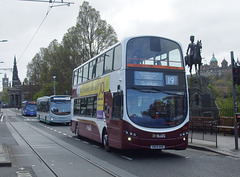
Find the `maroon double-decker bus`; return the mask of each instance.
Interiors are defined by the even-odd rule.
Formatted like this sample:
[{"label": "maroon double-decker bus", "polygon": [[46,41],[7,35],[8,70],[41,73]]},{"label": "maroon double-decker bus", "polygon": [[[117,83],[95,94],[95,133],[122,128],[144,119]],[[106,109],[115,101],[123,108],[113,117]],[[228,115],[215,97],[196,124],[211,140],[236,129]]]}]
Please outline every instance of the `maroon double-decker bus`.
[{"label": "maroon double-decker bus", "polygon": [[175,41],[165,38],[154,36],[140,36],[126,38],[80,66],[73,70],[72,103],[72,110],[71,131],[78,136],[83,136],[103,144],[107,151],[112,147],[119,149],[186,149],[188,144],[188,130],[189,114],[188,91],[184,60],[181,46]]}]

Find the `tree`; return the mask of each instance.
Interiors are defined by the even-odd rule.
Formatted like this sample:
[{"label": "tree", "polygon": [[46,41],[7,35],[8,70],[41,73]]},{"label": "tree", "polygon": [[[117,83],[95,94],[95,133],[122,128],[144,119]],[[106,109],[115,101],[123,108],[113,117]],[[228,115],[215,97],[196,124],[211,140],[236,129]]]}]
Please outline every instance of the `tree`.
[{"label": "tree", "polygon": [[88,2],[84,1],[82,5],[80,8],[79,14],[77,18],[76,31],[77,29],[78,39],[82,42],[83,50],[83,62],[88,60],[96,55],[101,51],[114,44],[117,42],[117,37],[116,33],[112,27],[107,22],[103,20],[101,20],[99,12],[95,9],[90,6]]},{"label": "tree", "polygon": [[7,103],[8,105],[8,94],[7,89],[9,88],[7,88],[3,89],[3,91],[1,93],[1,97],[0,98],[2,101],[2,103]]},{"label": "tree", "polygon": [[27,68],[27,73],[28,83],[32,85],[39,85],[39,80],[41,72],[41,66],[42,58],[40,53],[37,53],[30,63],[28,63]]},{"label": "tree", "polygon": [[56,40],[52,41],[47,48],[41,48],[39,54],[38,52],[29,64],[28,62],[27,71],[28,82],[35,85],[39,85],[39,92],[35,95],[35,99],[40,96],[45,95],[51,95],[53,92],[53,81],[52,76],[56,76],[56,94],[63,94],[67,91],[70,95],[71,93],[72,73],[74,68],[75,68],[91,58],[98,54],[103,50],[116,43],[117,41],[117,36],[115,31],[105,20],[101,20],[99,12],[90,6],[88,2],[83,2],[78,15],[77,20],[76,26],[70,28],[64,36],[61,43]]}]

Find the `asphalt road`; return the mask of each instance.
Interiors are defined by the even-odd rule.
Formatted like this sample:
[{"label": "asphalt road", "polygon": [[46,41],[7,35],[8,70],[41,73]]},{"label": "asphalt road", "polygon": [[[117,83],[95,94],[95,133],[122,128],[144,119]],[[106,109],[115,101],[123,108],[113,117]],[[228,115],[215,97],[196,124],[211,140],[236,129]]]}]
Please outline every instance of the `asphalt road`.
[{"label": "asphalt road", "polygon": [[[70,126],[56,124],[50,125],[40,122],[34,117],[24,117],[20,115],[20,111],[13,109],[4,109],[4,123],[6,126],[2,126],[0,132],[0,142],[11,146],[11,158],[13,162],[12,174],[16,174],[16,170],[20,173],[28,173],[32,176],[73,176],[129,176],[154,176],[199,176],[203,177],[216,176],[240,176],[240,171],[239,166],[240,160],[218,154],[190,149],[182,151],[172,151],[128,150],[114,150],[110,153],[106,152],[100,144],[84,138],[77,138],[70,130]],[[8,168],[0,168],[0,175],[7,174]]]}]

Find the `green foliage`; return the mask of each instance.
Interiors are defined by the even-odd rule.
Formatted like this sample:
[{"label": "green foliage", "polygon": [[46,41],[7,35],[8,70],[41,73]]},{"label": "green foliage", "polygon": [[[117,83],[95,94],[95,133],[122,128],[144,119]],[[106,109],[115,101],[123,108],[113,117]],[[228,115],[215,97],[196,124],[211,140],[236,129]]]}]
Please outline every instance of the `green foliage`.
[{"label": "green foliage", "polygon": [[3,103],[7,103],[8,105],[8,95],[7,88],[3,89],[3,91],[1,93],[1,98],[0,99],[1,99]]},{"label": "green foliage", "polygon": [[[223,116],[233,116],[233,102],[232,81],[232,77],[231,72],[227,73],[226,73],[220,77],[210,77],[210,83],[208,86],[211,90],[216,99],[216,102],[217,104],[220,109],[220,115]],[[240,105],[240,86],[235,86],[236,88],[236,105]]]},{"label": "green foliage", "polygon": [[221,96],[220,95],[219,91],[215,89],[215,87],[211,84],[210,84],[207,86],[211,89],[213,96],[214,94],[214,98],[215,97]]},{"label": "green foliage", "polygon": [[[36,100],[40,97],[45,96],[49,96],[53,95],[53,83],[48,83],[50,84],[46,84],[44,88],[39,91],[34,95],[33,100]],[[56,85],[57,87],[57,84]]]},{"label": "green foliage", "polygon": [[80,9],[77,19],[76,26],[71,27],[64,36],[61,43],[56,40],[52,41],[47,48],[41,48],[39,53],[36,54],[32,60],[27,66],[27,75],[26,84],[30,83],[34,85],[39,85],[39,91],[35,94],[34,99],[35,99],[41,96],[53,94],[53,76],[56,76],[56,94],[65,94],[66,92],[71,95],[72,73],[74,68],[98,54],[103,50],[116,43],[117,41],[117,37],[116,33],[112,27],[105,21],[100,19],[100,13],[95,9],[90,6],[89,3],[84,1]]}]

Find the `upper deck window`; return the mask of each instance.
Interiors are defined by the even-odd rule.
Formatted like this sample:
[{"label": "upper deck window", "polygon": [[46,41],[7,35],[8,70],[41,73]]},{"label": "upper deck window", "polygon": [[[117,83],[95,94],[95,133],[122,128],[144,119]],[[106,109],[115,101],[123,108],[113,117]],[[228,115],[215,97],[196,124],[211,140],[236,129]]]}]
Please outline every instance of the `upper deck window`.
[{"label": "upper deck window", "polygon": [[117,45],[119,46],[115,47],[114,54],[114,64],[113,69],[116,70],[120,69],[122,66],[122,46],[121,45]]},{"label": "upper deck window", "polygon": [[104,73],[106,73],[113,71],[112,70],[113,56],[113,49],[109,51],[104,54],[105,56]]},{"label": "upper deck window", "polygon": [[101,76],[103,73],[104,59],[104,55],[101,55],[101,56],[97,58],[97,62],[96,73],[96,77]]},{"label": "upper deck window", "polygon": [[140,37],[136,38],[130,39],[127,45],[127,62],[128,66],[141,66],[142,64],[142,67],[149,65],[164,66],[179,67],[183,67],[183,64],[181,50],[180,46],[176,43],[170,40],[165,39],[157,37]]}]

